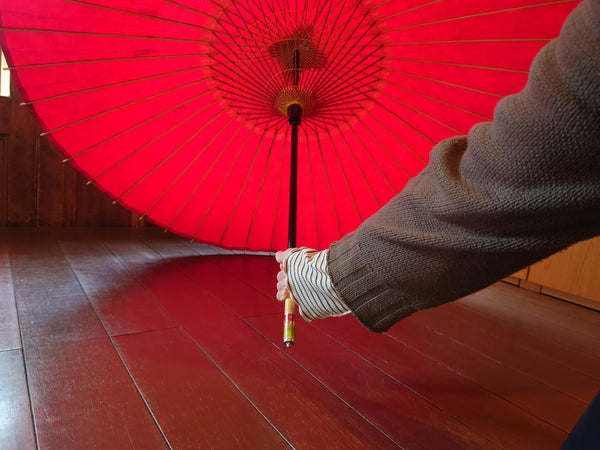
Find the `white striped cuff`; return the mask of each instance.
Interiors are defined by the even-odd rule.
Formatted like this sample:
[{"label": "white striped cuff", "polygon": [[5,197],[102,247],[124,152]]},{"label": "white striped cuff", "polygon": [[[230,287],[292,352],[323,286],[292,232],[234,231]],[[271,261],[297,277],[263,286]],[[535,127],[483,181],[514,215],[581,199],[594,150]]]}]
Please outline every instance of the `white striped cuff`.
[{"label": "white striped cuff", "polygon": [[341,300],[334,288],[327,269],[327,258],[328,250],[318,251],[306,248],[300,248],[290,254],[283,265],[283,269],[286,273],[287,277],[288,290],[292,298],[299,307],[300,313],[305,320],[310,321],[316,318],[324,318],[344,315],[350,313],[349,309]]}]

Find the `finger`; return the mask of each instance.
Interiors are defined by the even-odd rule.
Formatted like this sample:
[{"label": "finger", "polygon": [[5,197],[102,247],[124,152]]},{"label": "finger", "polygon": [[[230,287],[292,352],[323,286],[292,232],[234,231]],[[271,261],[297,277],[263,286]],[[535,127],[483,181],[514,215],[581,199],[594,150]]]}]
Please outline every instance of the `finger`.
[{"label": "finger", "polygon": [[289,296],[289,295],[288,291],[284,289],[285,290],[278,290],[276,297],[279,301],[285,301]]},{"label": "finger", "polygon": [[287,250],[281,251],[276,252],[275,257],[277,262],[282,263],[284,262],[292,251],[294,249],[289,248]]},{"label": "finger", "polygon": [[277,290],[279,291],[283,290],[287,290],[287,284],[285,280],[279,280],[277,284]]},{"label": "finger", "polygon": [[286,273],[283,271],[279,271],[277,275],[277,279],[278,281],[285,280],[287,277]]}]

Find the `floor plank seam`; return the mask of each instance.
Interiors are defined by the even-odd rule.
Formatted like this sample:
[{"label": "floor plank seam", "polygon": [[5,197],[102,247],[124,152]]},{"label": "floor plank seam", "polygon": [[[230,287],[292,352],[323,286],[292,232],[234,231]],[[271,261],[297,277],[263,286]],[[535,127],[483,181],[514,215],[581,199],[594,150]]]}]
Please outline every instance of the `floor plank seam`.
[{"label": "floor plank seam", "polygon": [[[402,382],[379,366],[362,355],[356,352],[344,344],[334,337],[323,331],[319,329],[319,331],[332,340],[360,359],[397,383],[422,399],[467,428],[497,447],[501,447],[501,446],[465,422],[448,411],[447,411],[419,392]],[[399,341],[399,343],[416,351],[416,350]]]},{"label": "floor plank seam", "polygon": [[90,299],[81,282],[67,257],[64,253],[62,246],[59,246],[64,259],[72,275],[77,282],[82,292],[97,318],[110,342],[116,354],[121,362],[138,394],[142,400],[154,422],[154,423],[169,449],[173,450],[173,449],[166,435],[149,404],[142,392],[139,386],[121,354],[116,346],[113,338],[108,331],[97,310]]},{"label": "floor plank seam", "polygon": [[346,400],[336,392],[325,382],[311,372],[287,352],[262,333],[249,323],[242,319],[244,323],[289,359],[309,375],[322,386],[354,412],[360,417],[372,426],[387,438],[395,445],[402,449],[405,449],[384,431],[363,414],[355,408]]},{"label": "floor plank seam", "polygon": [[24,373],[27,389],[27,393],[29,401],[30,411],[36,448],[39,448],[39,440],[38,431],[31,390],[29,368],[26,357],[27,353],[25,341],[24,341],[21,317],[19,309],[19,301],[15,286],[13,266],[11,255],[11,248],[9,243],[8,248],[9,271],[12,283],[13,295],[15,302],[15,307],[19,331],[19,336],[21,344],[21,355],[23,363]]},{"label": "floor plank seam", "polygon": [[[175,323],[178,323],[182,331],[203,353],[228,381],[264,419],[281,438],[292,448],[294,447],[278,428],[272,423],[260,409],[235,382],[219,364],[212,357],[189,333],[172,315],[145,285],[129,268],[125,262],[117,255],[112,250],[103,240],[104,246],[119,262],[122,266],[148,293],[163,309]],[[160,259],[165,260],[167,259],[145,242],[145,241],[139,240],[154,252]],[[206,294],[225,307],[221,301],[217,299],[209,292]],[[228,310],[237,316],[231,309],[227,307]],[[150,410],[151,409],[144,398],[144,401]],[[155,420],[154,414],[151,414]],[[120,354],[118,356],[122,359]],[[124,364],[126,363],[122,360]]]}]

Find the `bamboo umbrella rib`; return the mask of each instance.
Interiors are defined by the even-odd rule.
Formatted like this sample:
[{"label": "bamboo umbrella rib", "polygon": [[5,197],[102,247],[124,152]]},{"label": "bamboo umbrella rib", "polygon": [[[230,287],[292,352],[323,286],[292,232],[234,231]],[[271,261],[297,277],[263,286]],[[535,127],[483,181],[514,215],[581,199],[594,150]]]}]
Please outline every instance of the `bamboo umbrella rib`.
[{"label": "bamboo umbrella rib", "polygon": [[392,32],[399,31],[419,27],[433,25],[472,18],[517,11],[534,8],[554,5],[573,2],[578,0],[558,0],[555,1],[530,5],[526,5],[510,8],[496,10],[477,13],[461,16],[440,19],[435,21],[425,22],[395,28],[391,28],[387,31]]},{"label": "bamboo umbrella rib", "polygon": [[[245,81],[254,80],[254,77],[250,67],[244,64],[242,69],[238,64],[235,71],[233,70],[226,71],[220,70],[213,66],[213,71],[225,77],[235,81],[245,75],[246,75]],[[266,89],[273,95],[284,87],[282,84],[276,82],[278,81],[275,76],[268,74],[261,70],[261,80],[252,84],[256,87],[263,87]],[[245,82],[240,84],[244,87],[251,83]],[[265,94],[262,90],[258,94]],[[233,64],[234,60],[228,59]],[[241,68],[242,74],[239,73]],[[215,50],[219,51],[216,47]],[[262,86],[258,85],[262,84]]]},{"label": "bamboo umbrella rib", "polygon": [[[144,150],[162,138],[189,121],[217,102],[216,99],[204,107],[200,109],[166,130],[139,148],[133,151],[123,158],[94,177],[89,179],[88,184],[97,180],[111,171],[123,164],[131,158]],[[116,199],[113,203],[116,203],[124,194]]]},{"label": "bamboo umbrella rib", "polygon": [[[266,92],[261,89],[262,86],[258,83],[249,83],[241,82],[241,74],[231,71],[225,71],[213,66],[212,71],[220,75],[219,79],[213,75],[212,78],[220,85],[219,88],[226,91],[223,86],[228,86],[233,90],[227,91],[233,95],[235,95],[236,90],[247,94],[241,98],[247,99],[254,98],[254,96],[264,97],[267,94],[273,96],[275,96],[278,91],[271,83],[276,77],[263,81],[266,81],[264,85]],[[248,75],[245,71],[244,75]]]},{"label": "bamboo umbrella rib", "polygon": [[[442,1],[443,0],[435,0],[430,2],[400,11],[391,15],[377,19],[377,22],[382,22],[399,16],[408,13],[427,7],[432,6]],[[386,3],[392,0],[387,0],[372,8],[372,11]]]},{"label": "bamboo umbrella rib", "polygon": [[211,165],[204,173],[202,177],[195,186],[186,199],[182,203],[178,210],[174,215],[169,224],[165,227],[165,231],[168,231],[176,220],[187,206],[203,182],[206,178],[211,172],[214,167],[219,161],[225,152],[227,150],[238,134],[243,128],[244,124],[241,122],[238,127],[236,131],[232,134],[226,144],[221,147],[219,155],[213,160]]},{"label": "bamboo umbrella rib", "polygon": [[378,89],[377,91],[381,94],[387,97],[401,105],[424,116],[433,121],[440,124],[454,133],[458,135],[464,135],[464,132],[457,129],[448,124],[443,121],[428,114],[420,109],[410,105],[391,95],[384,89]]},{"label": "bamboo umbrella rib", "polygon": [[339,220],[339,215],[337,212],[337,210],[333,196],[333,192],[332,188],[331,181],[325,160],[323,149],[321,141],[321,136],[317,133],[316,137],[322,164],[323,164],[323,168],[325,172],[325,178],[327,182],[328,188],[328,192],[331,199],[334,217],[335,217],[338,233],[338,237],[342,236],[341,228]]},{"label": "bamboo umbrella rib", "polygon": [[[327,72],[332,72],[332,66],[333,62],[341,52],[341,49],[344,48],[348,41],[348,39],[346,39],[345,43],[341,46],[337,53],[330,58],[324,70]],[[319,80],[315,75],[309,77],[305,84],[308,90],[313,90],[314,85]],[[355,6],[352,10],[350,17],[350,19],[354,16],[354,14],[358,9],[359,4],[357,2]],[[350,20],[347,20],[343,25],[343,30],[347,27]],[[334,27],[338,25],[335,23],[332,26]],[[366,17],[366,13],[362,18]]]},{"label": "bamboo umbrella rib", "polygon": [[[379,137],[370,127],[366,125],[362,118],[358,117],[357,120],[368,133],[374,138],[377,143],[385,152],[391,159],[405,176],[410,180],[411,177],[406,169],[397,159],[387,148],[381,141]],[[388,128],[379,122],[380,125],[394,136],[403,146],[407,148],[412,152],[414,151],[402,140],[393,132]],[[358,138],[358,133],[352,128],[354,133]],[[417,157],[416,153],[412,153]],[[421,159],[423,163],[424,161]]]},{"label": "bamboo umbrella rib", "polygon": [[199,43],[201,44],[206,43],[206,40],[196,39],[190,39],[167,37],[144,35],[132,35],[112,33],[100,33],[83,31],[61,30],[27,28],[13,27],[0,27],[0,31],[15,32],[37,33],[44,34],[53,34],[96,37],[109,38],[121,38],[130,39],[149,40],[170,42],[193,43]]},{"label": "bamboo umbrella rib", "polygon": [[435,141],[417,128],[404,119],[394,111],[382,103],[375,99],[371,100],[380,107],[384,111],[395,117],[399,121],[403,123],[416,133],[428,141],[432,144],[436,143]]},{"label": "bamboo umbrella rib", "polygon": [[249,179],[250,175],[255,164],[263,142],[266,136],[267,130],[263,129],[260,139],[253,156],[249,167],[246,171],[246,175],[244,179],[243,183],[241,187],[238,191],[238,195],[229,214],[229,216],[221,235],[219,242],[219,246],[222,246],[224,238],[229,230],[233,217],[236,212],[241,198]]},{"label": "bamboo umbrella rib", "polygon": [[227,171],[223,177],[219,186],[216,192],[212,196],[211,201],[209,205],[206,209],[202,218],[196,230],[193,235],[193,237],[195,240],[198,233],[204,222],[212,210],[214,205],[231,172],[233,168],[236,164],[239,157],[247,144],[251,134],[247,133],[244,143],[239,147],[237,153],[231,162]]},{"label": "bamboo umbrella rib", "polygon": [[[259,47],[258,43],[256,39],[256,34],[251,32],[246,21],[242,21],[245,27],[245,29],[248,34],[251,38],[251,40],[255,43],[257,50]],[[267,60],[267,63],[271,63],[269,65],[271,72],[275,69],[276,70],[278,69],[274,67],[272,62]],[[263,76],[264,77],[268,77],[268,71],[266,74],[262,69],[262,65],[260,69]],[[240,30],[242,35],[244,33],[244,31],[238,28],[238,32]],[[228,14],[227,10],[224,10],[224,14]],[[263,44],[266,45],[266,44],[263,39]],[[237,10],[237,3],[235,3],[236,8]],[[239,11],[238,9],[238,13],[239,15]],[[254,54],[256,55],[256,51]]]},{"label": "bamboo umbrella rib", "polygon": [[34,69],[48,67],[52,67],[73,65],[96,64],[102,64],[116,62],[136,61],[153,60],[180,58],[198,58],[209,55],[205,53],[197,53],[193,54],[184,54],[166,55],[142,56],[96,59],[84,60],[62,61],[49,62],[45,63],[10,66],[6,68],[9,70],[13,70]]},{"label": "bamboo umbrella rib", "polygon": [[[333,68],[332,74],[337,78],[344,80],[349,80],[359,75],[363,75],[360,70],[355,70],[358,66],[363,65],[367,59],[374,58],[374,54],[380,51],[382,47],[380,46],[374,48],[369,52],[365,54],[361,53],[363,49],[368,47],[371,42],[376,38],[376,36],[372,36],[371,40],[362,48],[355,52],[363,57],[353,59],[350,55],[354,54],[354,46],[348,49],[346,56],[337,61]],[[320,93],[324,86],[335,86],[335,84],[328,80],[320,80],[312,86],[316,96]],[[338,71],[337,69],[344,64],[344,70]],[[371,65],[377,64],[378,60],[371,61]],[[353,72],[353,74],[348,79],[347,75]],[[366,68],[370,68],[368,64]],[[351,61],[351,64],[346,64]]]},{"label": "bamboo umbrella rib", "polygon": [[200,14],[201,15],[210,19],[218,20],[219,18],[213,15],[195,8],[185,5],[182,4],[173,0],[162,0],[163,2],[168,3],[189,11]]},{"label": "bamboo umbrella rib", "polygon": [[[360,145],[363,149],[365,154],[369,157],[381,176],[384,180],[393,193],[397,192],[391,183],[381,168],[381,167],[367,147],[363,139],[359,134],[356,129],[356,127],[350,126],[349,128],[353,133]],[[379,208],[380,204],[379,201],[375,195],[376,202]],[[369,185],[369,189],[371,190],[370,183],[366,183]],[[352,151],[347,143],[350,151]],[[347,142],[346,138],[343,139]]]},{"label": "bamboo umbrella rib", "polygon": [[[319,99],[323,101],[328,98],[326,94],[332,91],[336,91],[338,95],[344,92],[352,89],[361,91],[352,80],[358,76],[362,76],[358,82],[369,77],[374,78],[374,74],[382,70],[377,64],[384,61],[382,56],[373,61],[362,70],[354,70],[348,77],[344,76],[358,66],[353,66],[343,73],[336,73],[332,81],[338,79],[344,83],[329,82],[329,84],[321,83],[315,86],[313,92]],[[358,61],[362,63],[373,55],[372,54],[368,54]],[[367,69],[375,68],[375,72],[369,72],[365,73]],[[378,50],[374,50],[373,54]]]},{"label": "bamboo umbrella rib", "polygon": [[[340,129],[340,134],[346,146],[348,153],[352,158],[355,165],[359,171],[364,182],[368,190],[376,203],[378,208],[381,206],[379,201],[376,196],[367,177],[364,172],[356,157],[355,153],[347,140],[346,133]],[[362,221],[362,217],[359,212],[359,217],[361,217],[361,223]],[[344,167],[341,164],[340,162],[340,167]],[[331,136],[330,134],[330,139],[332,139]],[[375,166],[379,169],[377,165]]]},{"label": "bamboo umbrella rib", "polygon": [[[119,201],[132,190],[146,179],[162,166],[183,148],[191,141],[209,125],[213,122],[225,112],[225,110],[222,110],[205,123],[197,130],[193,133],[181,144],[177,147],[147,172],[138,180],[134,183],[122,193],[118,197],[113,203],[115,203]],[[196,113],[190,117],[190,119],[198,114]],[[214,104],[215,102],[211,103]]]},{"label": "bamboo umbrella rib", "polygon": [[181,178],[199,158],[203,155],[207,148],[209,148],[222,133],[222,132],[228,128],[235,118],[233,115],[226,124],[216,133],[212,137],[209,142],[205,144],[203,148],[198,151],[191,160],[177,175],[144,212],[141,216],[140,219],[144,218],[154,207],[170,190]]},{"label": "bamboo umbrella rib", "polygon": [[269,148],[266,162],[264,166],[263,175],[261,179],[262,181],[260,185],[259,190],[256,201],[254,206],[252,215],[245,241],[244,248],[248,248],[248,244],[255,219],[258,211],[259,205],[261,201],[265,183],[270,165],[274,146],[278,131],[284,125],[282,124],[277,127],[274,133]]},{"label": "bamboo umbrella rib", "polygon": [[487,91],[482,90],[473,88],[455,83],[452,83],[437,79],[422,76],[406,72],[393,69],[387,69],[391,72],[398,73],[404,75],[437,83],[459,88],[486,95],[492,96],[498,98],[502,98],[504,95],[494,93]]},{"label": "bamboo umbrella rib", "polygon": [[64,129],[76,125],[83,123],[89,120],[97,118],[105,115],[143,102],[155,98],[198,84],[207,80],[209,78],[204,78],[196,81],[157,93],[107,110],[83,118],[42,133],[41,132],[41,137]]},{"label": "bamboo umbrella rib", "polygon": [[[372,57],[380,48],[376,48],[370,53],[357,60],[355,64],[348,68],[347,68],[346,72],[338,73],[334,73],[333,79],[326,84],[322,82],[314,86],[313,94],[320,97],[331,90],[344,91],[349,89],[351,84],[354,88],[354,83],[349,82],[358,76],[362,76],[360,80],[370,77],[375,79],[374,75],[382,70],[379,64],[383,62],[384,58],[381,56],[372,60],[368,63],[364,62]],[[375,68],[374,72],[367,72],[367,70]],[[354,70],[360,66],[364,67],[360,70]],[[335,83],[336,80],[343,81],[343,83]]]},{"label": "bamboo umbrella rib", "polygon": [[[190,27],[211,32],[214,31],[210,28],[187,22],[180,21],[138,12],[97,4],[80,0],[62,0],[63,2],[70,3],[93,8],[97,8],[102,10],[114,12],[125,15],[129,15],[141,18],[149,19],[185,27]],[[218,18],[212,17],[216,20]]]},{"label": "bamboo umbrella rib", "polygon": [[[256,50],[259,47],[256,38],[255,34],[251,33],[246,22],[243,22],[245,26],[246,31],[245,31],[240,28],[236,26],[237,30],[241,37],[246,32],[249,34],[256,45]],[[224,42],[220,35],[216,35],[217,38],[230,50],[236,55],[239,53],[234,52],[230,44]],[[265,73],[262,69],[262,65],[258,65],[260,71],[263,77],[267,77],[268,73]],[[237,39],[232,36],[232,38],[237,46],[241,49],[243,47],[238,43]],[[254,52],[254,57],[261,57],[260,53]],[[213,47],[216,51],[215,45],[213,42]],[[251,58],[247,61],[251,62]],[[221,21],[219,24],[222,27]],[[267,63],[271,62],[267,60]],[[270,69],[273,69],[272,65]],[[227,11],[224,12],[227,14]]]},{"label": "bamboo umbrella rib", "polygon": [[538,42],[548,42],[552,40],[552,38],[503,38],[471,39],[442,40],[430,41],[408,41],[404,42],[398,41],[391,43],[386,43],[385,47],[407,46],[414,45],[427,45],[450,44],[454,45],[457,44],[502,43]]},{"label": "bamboo umbrella rib", "polygon": [[[320,27],[320,32],[319,36],[316,40],[316,45],[320,48],[326,48],[332,39],[336,41],[338,40],[332,38],[335,29],[336,31],[342,15],[342,10],[345,5],[347,0],[345,0],[334,21],[326,27],[324,25]],[[314,75],[310,75],[304,82],[307,89],[310,90],[315,81],[316,74]],[[350,15],[347,21],[342,22],[342,30],[347,27],[347,23],[349,23],[358,7],[358,3],[349,13]],[[330,2],[328,10],[323,20],[325,23],[330,20],[330,16],[332,11],[333,2]],[[330,30],[327,37],[323,43],[325,29],[326,30]],[[330,60],[324,70],[328,70],[331,64]]]},{"label": "bamboo umbrella rib", "polygon": [[[346,186],[350,194],[350,198],[354,207],[360,222],[362,222],[363,218],[357,203],[354,192],[352,190],[346,173],[342,164],[340,160],[339,155],[336,144],[331,135],[329,129],[327,133],[331,143],[331,147],[335,156],[337,162],[339,166]],[[361,170],[361,174],[365,177]]]},{"label": "bamboo umbrella rib", "polygon": [[71,96],[100,91],[101,90],[130,85],[141,82],[166,77],[173,75],[177,75],[206,69],[208,66],[199,66],[201,67],[196,67],[149,76],[139,78],[105,85],[97,86],[90,88],[42,98],[40,98],[26,102],[21,102],[21,106],[35,104],[52,100],[60,99]]},{"label": "bamboo umbrella rib", "polygon": [[312,197],[313,215],[314,220],[315,224],[316,236],[316,243],[317,248],[321,248],[320,242],[319,223],[317,215],[316,200],[316,192],[314,184],[314,179],[312,171],[313,164],[311,158],[311,152],[308,145],[308,133],[304,130],[305,137],[305,141],[307,146],[306,153],[308,161],[308,172],[310,180],[309,181],[309,185],[311,188]]},{"label": "bamboo umbrella rib", "polygon": [[485,70],[505,72],[526,74],[529,72],[526,70],[522,70],[507,68],[488,66],[469,64],[444,61],[427,60],[423,59],[409,58],[394,56],[390,56],[385,59],[389,59],[401,61],[415,62],[429,64],[449,66],[478,69]]},{"label": "bamboo umbrella rib", "polygon": [[[415,157],[422,163],[426,163],[426,161],[410,146],[405,142],[397,135],[395,131],[390,128],[385,124],[369,110],[366,110],[366,113],[370,115],[383,129],[389,133],[394,137]],[[359,118],[359,120],[362,124],[365,129],[373,136],[380,145],[396,163],[400,169],[404,172],[406,176],[410,178],[409,174],[406,170],[394,156],[388,151],[386,147],[369,127]]]},{"label": "bamboo umbrella rib", "polygon": [[385,82],[391,85],[434,101],[474,116],[485,121],[491,121],[491,118],[477,113],[449,102],[445,101],[427,94],[408,88],[398,83],[394,82],[390,80],[385,80]]},{"label": "bamboo umbrella rib", "polygon": [[[215,89],[211,89],[206,91],[172,107],[164,110],[157,114],[126,129],[96,143],[82,150],[75,153],[68,158],[64,159],[62,163],[67,162],[84,154],[112,140],[122,136],[165,115],[178,109],[206,95]],[[92,183],[88,180],[88,184]]]}]

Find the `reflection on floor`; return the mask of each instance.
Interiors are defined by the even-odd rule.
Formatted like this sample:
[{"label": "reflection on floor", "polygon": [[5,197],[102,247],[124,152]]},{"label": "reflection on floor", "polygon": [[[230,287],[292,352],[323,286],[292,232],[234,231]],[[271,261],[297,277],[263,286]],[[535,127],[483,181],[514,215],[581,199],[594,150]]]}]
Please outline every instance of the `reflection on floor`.
[{"label": "reflection on floor", "polygon": [[158,230],[94,229],[57,230],[33,229],[1,229],[0,238],[0,449],[104,448],[312,448],[513,448],[518,449],[557,448],[600,387],[600,313],[499,283],[467,298],[411,316],[382,335],[370,333],[351,317],[297,324],[297,345],[287,350],[281,343],[282,306],[274,298],[276,265],[272,257],[234,254],[165,234]]}]

